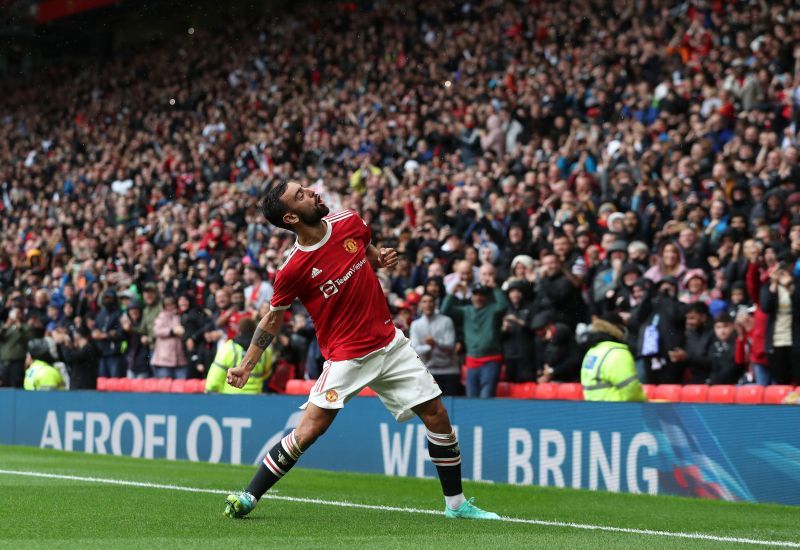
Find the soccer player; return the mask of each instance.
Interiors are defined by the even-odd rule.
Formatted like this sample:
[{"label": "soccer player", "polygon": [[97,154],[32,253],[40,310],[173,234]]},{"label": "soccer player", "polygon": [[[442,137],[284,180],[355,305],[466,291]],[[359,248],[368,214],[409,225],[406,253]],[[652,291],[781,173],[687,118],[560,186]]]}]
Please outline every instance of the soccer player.
[{"label": "soccer player", "polygon": [[438,473],[445,498],[445,516],[453,518],[499,519],[498,515],[473,506],[474,499],[465,500],[462,489],[460,449],[447,412],[440,398],[441,391],[403,334],[394,326],[374,269],[395,267],[398,261],[396,250],[387,248],[377,249],[372,245],[369,227],[353,212],[347,210],[331,215],[321,196],[293,181],[276,184],[261,201],[261,209],[269,223],[296,233],[296,242],[276,276],[270,310],[260,321],[240,366],[228,370],[227,382],[236,387],[243,387],[262,354],[278,334],[284,313],[298,297],[313,317],[321,350],[327,362],[304,407],[304,413],[297,427],[267,453],[247,488],[239,494],[226,497],[225,516],[243,517],[253,510],[260,498],[293,467],[300,457],[328,428],[348,400],[366,386],[371,387],[398,421],[404,421],[416,414],[426,426],[429,453]]}]

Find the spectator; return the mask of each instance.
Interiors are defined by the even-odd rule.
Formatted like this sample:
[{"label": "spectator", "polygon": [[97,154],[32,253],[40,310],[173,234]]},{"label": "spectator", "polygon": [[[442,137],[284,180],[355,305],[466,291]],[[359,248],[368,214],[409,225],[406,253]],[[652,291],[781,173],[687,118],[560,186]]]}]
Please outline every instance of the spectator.
[{"label": "spectator", "polygon": [[800,382],[800,289],[791,273],[781,266],[771,272],[769,283],[762,287],[760,301],[761,307],[768,318],[765,345],[771,375],[776,384],[786,384]]},{"label": "spectator", "polygon": [[562,323],[556,323],[549,326],[544,335],[545,346],[543,352],[543,368],[537,379],[537,383],[558,382],[573,382],[578,380],[578,374],[580,367],[580,356],[575,342],[574,331],[568,326]]},{"label": "spectator", "polygon": [[625,343],[625,324],[619,316],[612,314],[595,319],[592,323],[588,342],[589,350],[583,360],[581,371],[581,379],[585,401],[647,401],[646,397],[636,372],[633,355]]},{"label": "spectator", "polygon": [[5,321],[0,329],[0,382],[3,386],[15,388],[22,388],[25,374],[25,360],[28,348],[28,343],[33,337],[34,331],[31,325],[23,320],[24,310],[20,307],[22,302],[21,298],[13,301]]},{"label": "spectator", "polygon": [[425,293],[420,300],[419,307],[421,315],[411,323],[410,336],[411,344],[435,379],[444,395],[460,395],[462,391],[461,386],[459,365],[454,351],[455,343],[455,328],[452,320],[445,315],[437,313],[435,307],[435,299],[431,294]]},{"label": "spectator", "polygon": [[666,242],[659,247],[658,259],[656,264],[646,271],[645,276],[653,282],[657,284],[664,278],[669,276],[679,281],[685,274],[686,270],[681,249],[673,242]]},{"label": "spectator", "polygon": [[246,300],[245,304],[248,309],[257,310],[265,303],[269,303],[272,297],[273,291],[272,285],[267,281],[263,281],[259,268],[251,263],[245,266],[244,277],[246,285],[244,292]]},{"label": "spectator", "polygon": [[142,297],[144,304],[142,311],[142,323],[143,335],[147,337],[148,341],[148,345],[152,351],[155,340],[154,328],[155,320],[161,311],[162,307],[157,285],[152,282],[146,282],[143,287]]},{"label": "spectator", "polygon": [[536,379],[535,344],[535,333],[532,327],[534,313],[528,298],[530,291],[530,284],[523,280],[514,280],[507,289],[509,305],[504,313],[502,324],[503,342],[503,354],[506,370],[506,380],[513,383],[532,381]]},{"label": "spectator", "polygon": [[97,386],[97,382],[99,363],[97,350],[91,339],[91,332],[87,326],[81,326],[71,335],[64,329],[58,329],[53,334],[53,339],[57,345],[59,357],[65,362],[69,376],[69,390],[94,390]]},{"label": "spectator", "polygon": [[555,253],[547,252],[542,256],[542,265],[536,275],[536,285],[535,294],[536,298],[535,309],[539,311],[548,311],[555,322],[560,322],[573,329],[578,323],[578,302],[580,298],[578,290],[571,280],[572,274],[567,275],[567,271]]},{"label": "spectator", "polygon": [[182,293],[177,300],[178,311],[180,315],[180,325],[184,328],[185,332],[182,338],[187,357],[189,361],[189,377],[197,377],[204,378],[206,374],[206,367],[211,361],[210,356],[212,352],[204,337],[212,322],[203,309],[195,305],[191,295],[187,293]]},{"label": "spectator", "polygon": [[704,302],[695,302],[686,308],[685,319],[685,347],[676,347],[668,351],[669,361],[676,365],[681,364],[688,372],[689,383],[696,384],[706,384],[709,378],[711,366],[710,355],[710,350],[714,334],[712,327],[708,327],[709,307]]},{"label": "spectator", "polygon": [[709,356],[710,360],[710,367],[709,384],[737,384],[744,373],[741,363],[737,362],[735,357],[737,337],[734,327],[733,320],[727,312],[723,312],[714,319],[714,337],[711,344]]},{"label": "spectator", "polygon": [[156,319],[154,330],[156,339],[151,362],[156,378],[186,379],[188,375],[188,361],[184,351],[182,339],[186,332],[184,327],[180,323],[180,315],[178,311],[175,298],[168,296],[163,299],[163,308]]},{"label": "spectator", "polygon": [[[466,383],[467,397],[489,398],[494,397],[503,359],[501,343],[501,317],[508,304],[503,292],[495,286],[475,286],[472,291],[472,303],[468,305],[456,305],[455,298],[457,292],[464,296],[468,291],[468,285],[461,281],[444,300],[441,313],[463,323],[466,352],[466,362],[467,376]],[[489,302],[490,294],[495,299]]]},{"label": "spectator", "polygon": [[[682,382],[683,370],[681,364],[670,357],[669,351],[681,349],[685,346],[685,313],[684,306],[677,299],[678,282],[673,276],[667,276],[660,279],[660,284],[651,287],[639,305],[631,313],[632,324],[640,328],[637,343],[637,356],[644,360],[645,382],[651,384],[678,384]],[[657,295],[653,292],[657,288]]]},{"label": "spectator", "polygon": [[126,356],[127,378],[138,379],[152,377],[153,373],[150,364],[151,355],[150,346],[150,340],[146,333],[146,329],[143,314],[143,305],[137,300],[131,300],[129,304],[128,309],[121,319],[121,325],[127,345]]},{"label": "spectator", "polygon": [[95,319],[91,337],[100,354],[98,376],[109,377],[124,377],[126,373],[126,366],[122,351],[123,334],[120,322],[121,316],[116,293],[112,288],[103,292],[101,299],[102,308]]}]

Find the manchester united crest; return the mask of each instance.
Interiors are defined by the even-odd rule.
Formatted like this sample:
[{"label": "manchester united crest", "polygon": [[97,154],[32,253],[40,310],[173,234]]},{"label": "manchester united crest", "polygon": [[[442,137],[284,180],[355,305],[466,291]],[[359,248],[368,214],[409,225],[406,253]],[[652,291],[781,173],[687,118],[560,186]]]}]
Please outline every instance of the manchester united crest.
[{"label": "manchester united crest", "polygon": [[355,240],[351,238],[349,238],[344,241],[344,247],[346,251],[352,254],[356,252],[357,252],[358,248],[357,244]]},{"label": "manchester united crest", "polygon": [[334,402],[338,400],[338,394],[335,390],[331,389],[327,391],[325,395],[326,401],[330,403]]}]

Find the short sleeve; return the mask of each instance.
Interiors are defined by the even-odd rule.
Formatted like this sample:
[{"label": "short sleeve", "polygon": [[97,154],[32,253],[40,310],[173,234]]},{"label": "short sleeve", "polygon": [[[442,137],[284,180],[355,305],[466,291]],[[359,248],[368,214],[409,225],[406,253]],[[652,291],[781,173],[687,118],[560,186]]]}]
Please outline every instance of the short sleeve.
[{"label": "short sleeve", "polygon": [[354,222],[358,227],[358,233],[359,237],[363,244],[366,249],[371,243],[371,231],[369,227],[365,221],[356,214],[354,214],[355,221]]},{"label": "short sleeve", "polygon": [[274,311],[288,310],[297,296],[296,285],[297,278],[288,273],[284,270],[278,270],[275,280],[274,287],[274,291],[270,303],[270,309]]}]

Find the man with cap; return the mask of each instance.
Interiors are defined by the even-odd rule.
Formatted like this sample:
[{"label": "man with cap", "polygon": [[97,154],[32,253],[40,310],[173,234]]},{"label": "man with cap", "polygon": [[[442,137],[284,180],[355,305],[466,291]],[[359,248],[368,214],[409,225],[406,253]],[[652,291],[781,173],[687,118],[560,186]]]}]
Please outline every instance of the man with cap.
[{"label": "man with cap", "polygon": [[[463,296],[468,290],[466,283],[462,282],[455,286],[442,303],[442,313],[450,317],[456,322],[462,321],[466,349],[467,387],[467,397],[489,398],[494,396],[503,358],[501,343],[501,318],[508,304],[506,297],[492,279],[490,286],[478,285],[472,289],[471,305],[457,305],[455,295],[460,292]],[[493,301],[489,301],[491,296],[495,297]]]},{"label": "man with cap", "polygon": [[28,341],[28,357],[26,361],[29,365],[25,374],[24,389],[32,391],[42,391],[61,390],[65,389],[65,382],[60,372],[50,364],[53,360],[49,343],[43,338]]},{"label": "man with cap", "polygon": [[646,401],[646,397],[637,375],[633,355],[625,343],[626,337],[625,325],[619,315],[612,313],[593,319],[588,339],[589,349],[582,362],[581,377],[585,401]]}]

